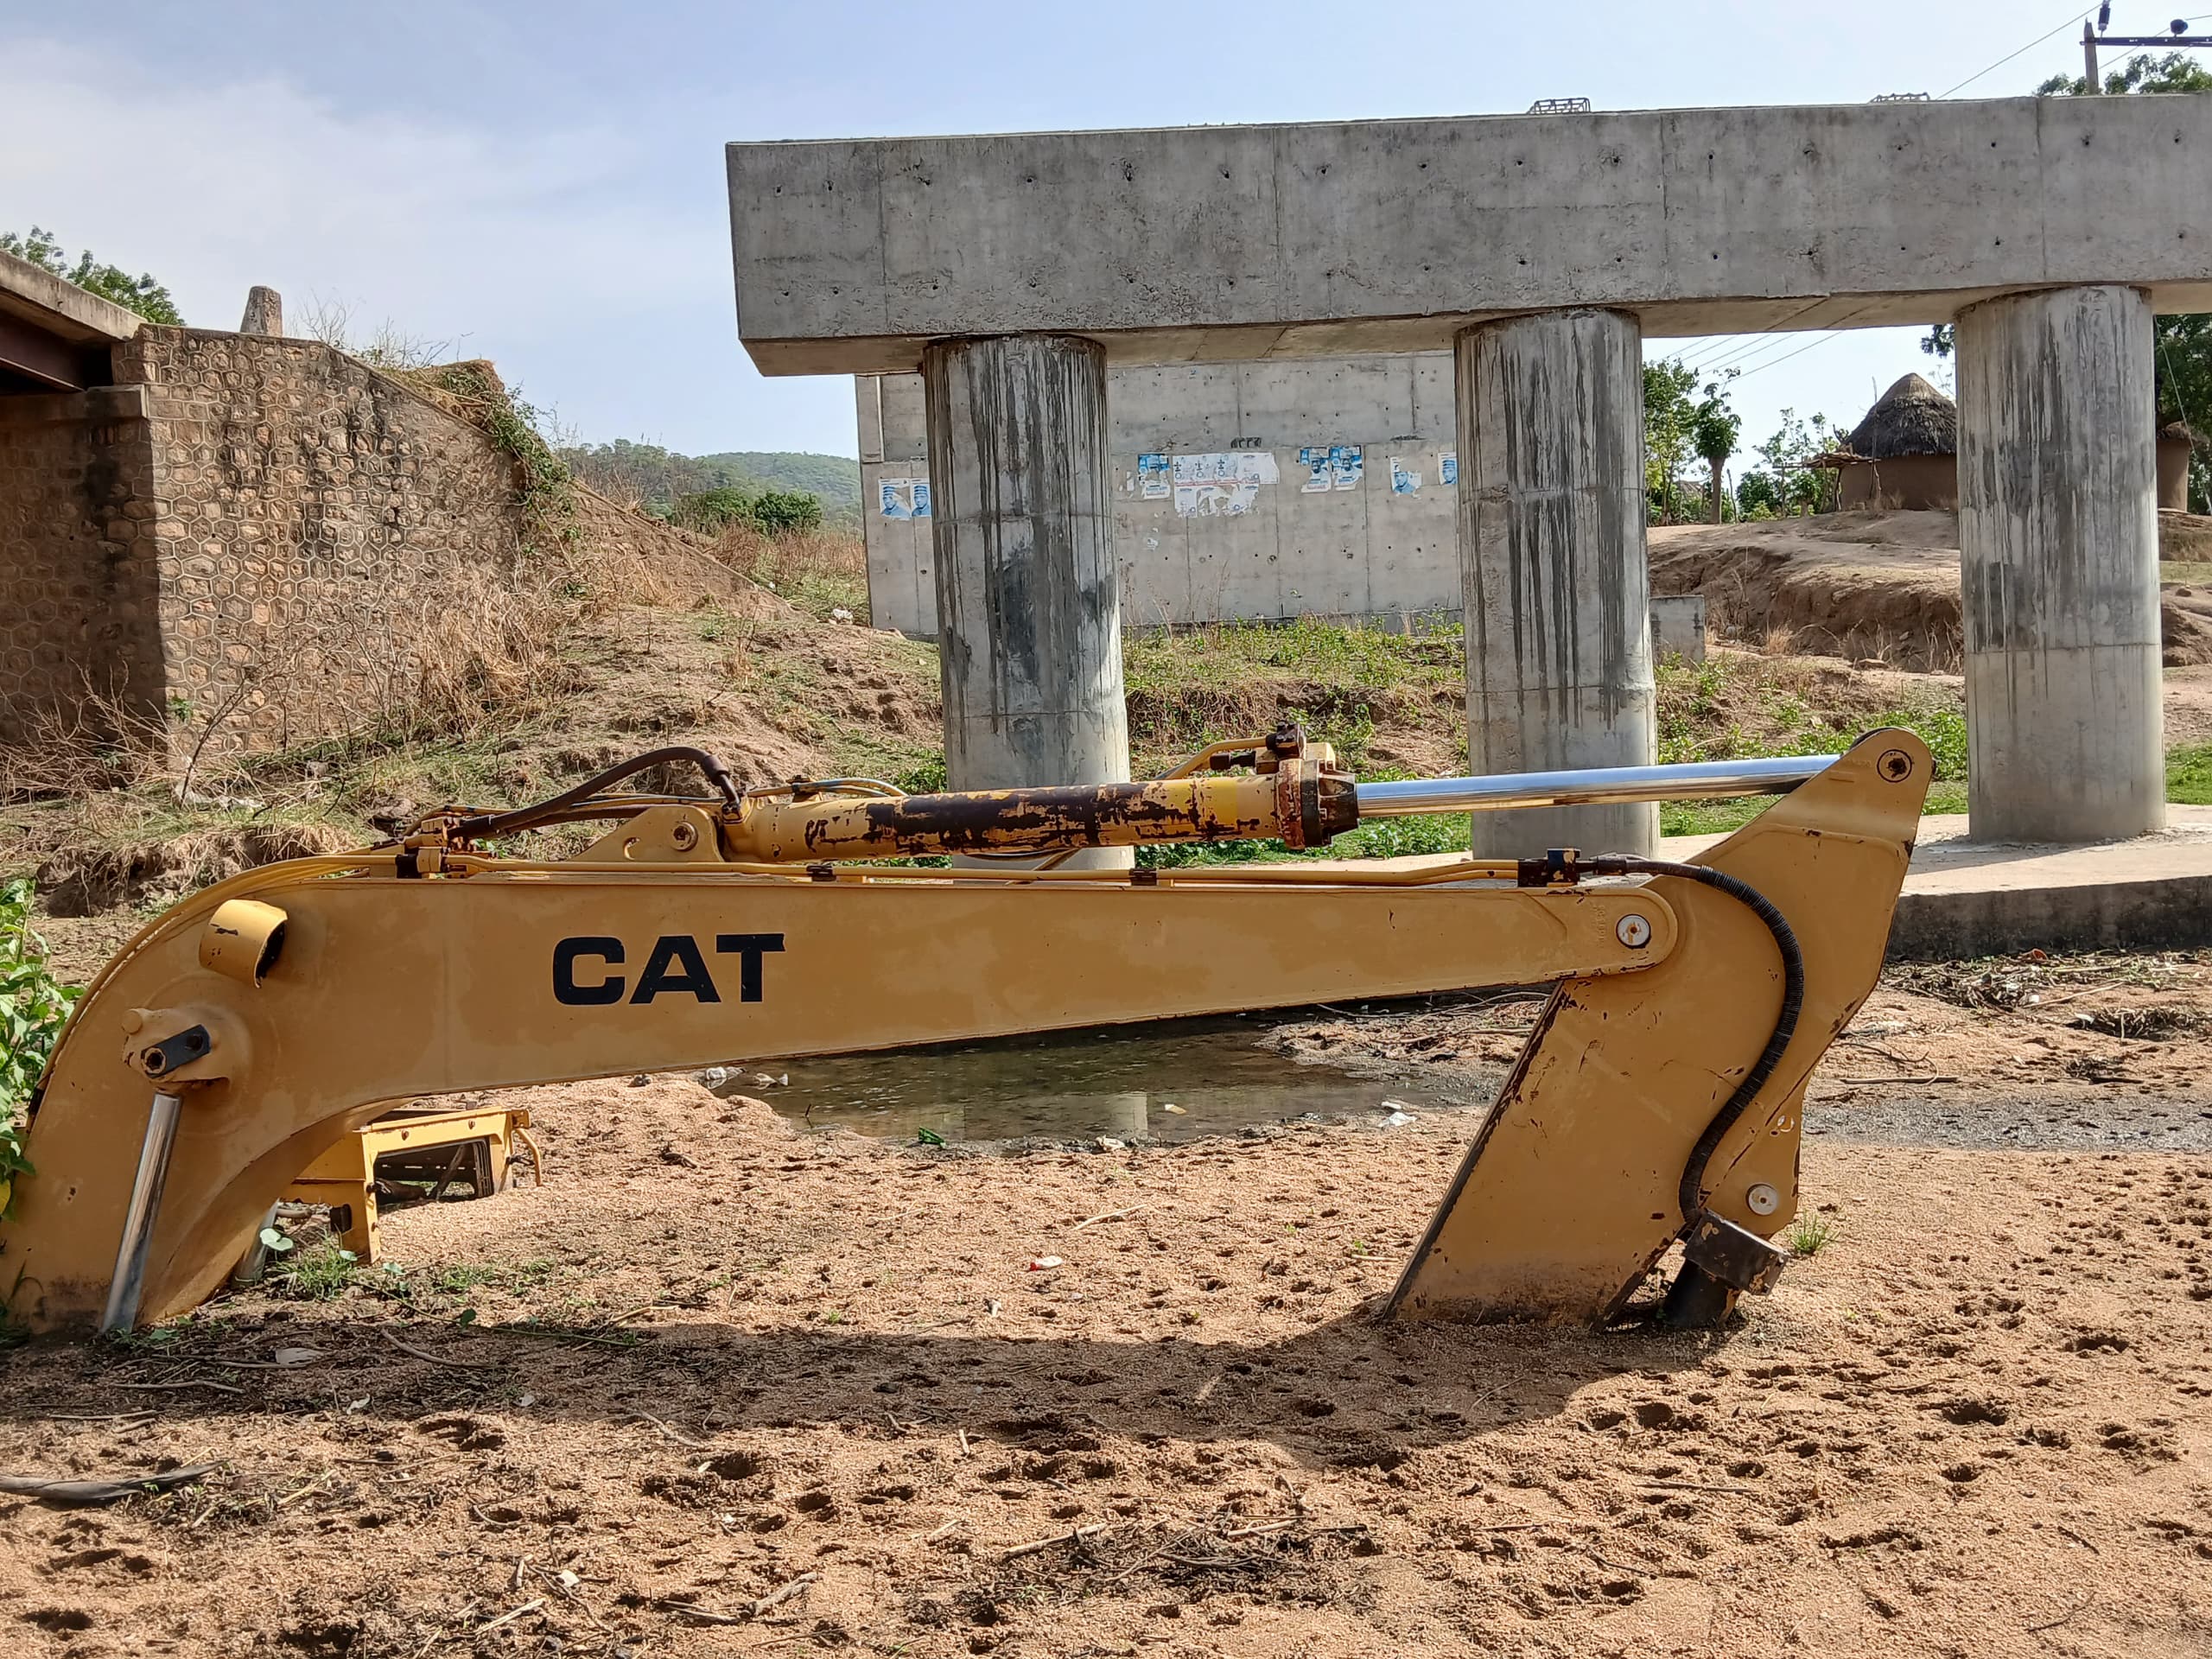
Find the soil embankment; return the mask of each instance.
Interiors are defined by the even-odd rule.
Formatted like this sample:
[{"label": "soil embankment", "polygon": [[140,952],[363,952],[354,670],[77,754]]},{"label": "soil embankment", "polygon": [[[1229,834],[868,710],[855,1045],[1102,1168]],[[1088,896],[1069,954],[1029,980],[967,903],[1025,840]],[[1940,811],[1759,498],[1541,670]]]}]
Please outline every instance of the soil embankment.
[{"label": "soil embankment", "polygon": [[[1957,671],[1962,658],[1957,515],[1943,512],[1856,512],[1743,524],[1659,527],[1649,532],[1652,592],[1706,596],[1711,626],[1725,635],[1767,648],[1870,659],[1913,671]],[[2162,583],[2162,623],[2167,667],[2212,664],[2212,585],[2199,576]],[[2212,518],[2168,512],[2159,515],[2162,563],[2178,572],[2212,559]]]}]

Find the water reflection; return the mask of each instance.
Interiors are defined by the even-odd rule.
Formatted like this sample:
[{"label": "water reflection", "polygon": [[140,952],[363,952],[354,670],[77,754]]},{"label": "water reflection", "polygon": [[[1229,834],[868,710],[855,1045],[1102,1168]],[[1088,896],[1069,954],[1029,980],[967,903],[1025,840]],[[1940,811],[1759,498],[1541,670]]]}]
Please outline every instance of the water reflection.
[{"label": "water reflection", "polygon": [[[1034,1139],[1061,1141],[1099,1138],[1175,1141],[1302,1119],[1380,1121],[1395,1106],[1417,1114],[1485,1105],[1502,1075],[1435,1078],[1414,1064],[1369,1076],[1298,1060],[1268,1046],[1268,1033],[1282,1024],[1332,1016],[1305,1009],[1243,1017],[1196,1019],[774,1064],[788,1085],[762,1085],[753,1067],[740,1065],[721,1091],[761,1097],[785,1116],[815,1128],[842,1127],[873,1136],[912,1141],[925,1131],[948,1143]],[[1346,1012],[1382,1012],[1394,1004],[1362,1004]]]}]

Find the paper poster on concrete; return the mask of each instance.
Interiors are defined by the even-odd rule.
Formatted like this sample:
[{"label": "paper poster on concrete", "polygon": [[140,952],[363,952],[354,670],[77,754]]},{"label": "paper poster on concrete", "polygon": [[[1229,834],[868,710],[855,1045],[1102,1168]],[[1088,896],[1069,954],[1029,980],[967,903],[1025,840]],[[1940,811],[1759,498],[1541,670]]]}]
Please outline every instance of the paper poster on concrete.
[{"label": "paper poster on concrete", "polygon": [[885,478],[879,480],[880,515],[886,519],[906,520],[931,517],[930,486],[928,480],[903,478]]},{"label": "paper poster on concrete", "polygon": [[1273,452],[1264,451],[1238,452],[1233,458],[1236,468],[1234,476],[1240,481],[1272,485],[1279,481],[1280,474]]},{"label": "paper poster on concrete", "polygon": [[1416,495],[1422,486],[1423,474],[1418,461],[1409,462],[1402,458],[1393,457],[1390,461],[1390,486],[1393,495]]},{"label": "paper poster on concrete", "polygon": [[1363,454],[1362,445],[1332,445],[1328,452],[1330,476],[1332,488],[1341,491],[1357,488],[1363,479]]},{"label": "paper poster on concrete", "polygon": [[1447,486],[1456,486],[1458,469],[1458,459],[1455,452],[1440,452],[1439,457],[1440,483]]},{"label": "paper poster on concrete", "polygon": [[1139,497],[1147,499],[1167,499],[1172,493],[1170,457],[1165,454],[1141,454],[1138,458],[1137,479]]},{"label": "paper poster on concrete", "polygon": [[1179,518],[1236,516],[1248,512],[1255,502],[1259,486],[1256,480],[1177,484],[1173,491],[1174,510]]},{"label": "paper poster on concrete", "polygon": [[1232,482],[1237,478],[1236,457],[1225,452],[1175,455],[1172,457],[1173,482],[1178,486]]},{"label": "paper poster on concrete", "polygon": [[1300,485],[1300,493],[1323,493],[1332,489],[1332,452],[1328,448],[1307,447],[1299,450],[1299,463],[1306,469],[1306,476]]}]

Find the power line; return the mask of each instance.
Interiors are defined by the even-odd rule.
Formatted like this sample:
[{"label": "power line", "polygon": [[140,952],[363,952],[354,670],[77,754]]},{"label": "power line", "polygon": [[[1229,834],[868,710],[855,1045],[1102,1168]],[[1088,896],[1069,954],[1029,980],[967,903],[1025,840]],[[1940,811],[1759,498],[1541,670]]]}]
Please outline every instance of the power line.
[{"label": "power line", "polygon": [[1744,366],[1768,353],[1783,349],[1792,342],[1796,331],[1780,331],[1751,337],[1751,343],[1732,353],[1714,360],[1707,366],[1708,372],[1716,372],[1724,368],[1734,368],[1740,373],[1751,372]]},{"label": "power line", "polygon": [[2048,32],[1994,62],[1938,95],[1943,98],[1948,97],[2044,42],[2077,22],[2084,21],[2094,12],[2094,7],[2080,13],[2071,14]]},{"label": "power line", "polygon": [[1821,334],[1796,350],[1744,372],[1738,378],[1746,378],[1793,359],[1840,337],[1840,332]]}]

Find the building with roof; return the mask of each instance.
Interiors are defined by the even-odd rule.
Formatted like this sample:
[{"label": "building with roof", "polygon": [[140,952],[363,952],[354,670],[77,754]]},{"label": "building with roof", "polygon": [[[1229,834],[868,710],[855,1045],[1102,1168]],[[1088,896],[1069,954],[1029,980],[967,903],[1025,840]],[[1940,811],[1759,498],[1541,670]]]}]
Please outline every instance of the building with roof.
[{"label": "building with roof", "polygon": [[1808,465],[1834,470],[1838,474],[1837,510],[1955,510],[1958,505],[1957,456],[1959,416],[1955,402],[1919,374],[1907,373],[1885,391],[1848,435],[1846,447],[1814,458]]}]

